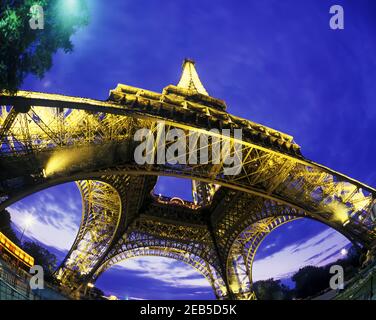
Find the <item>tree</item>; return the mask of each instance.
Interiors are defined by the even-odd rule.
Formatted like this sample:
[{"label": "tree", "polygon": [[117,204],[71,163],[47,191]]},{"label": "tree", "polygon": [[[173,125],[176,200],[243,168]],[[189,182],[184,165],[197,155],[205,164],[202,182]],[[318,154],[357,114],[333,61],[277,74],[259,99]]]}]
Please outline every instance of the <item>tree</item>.
[{"label": "tree", "polygon": [[302,267],[298,272],[293,275],[292,279],[295,283],[295,293],[296,297],[303,299],[315,295],[328,288],[331,275],[328,270],[328,268],[311,266]]},{"label": "tree", "polygon": [[89,290],[89,295],[95,299],[102,299],[103,296],[105,296],[104,292],[100,289],[96,287],[94,287]]},{"label": "tree", "polygon": [[[27,74],[33,74],[41,78],[51,68],[53,55],[59,49],[63,49],[65,53],[73,51],[73,45],[70,39],[73,34],[81,27],[87,25],[88,21],[88,11],[85,0],[73,0],[69,1],[63,0],[4,0],[0,2],[0,89],[14,93],[21,85],[24,79]],[[40,5],[43,9],[44,25],[43,29],[33,29],[30,25],[30,19],[35,18],[35,11],[30,9],[35,5]]]},{"label": "tree", "polygon": [[0,212],[0,231],[14,243],[17,245],[20,245],[20,242],[16,234],[12,228],[11,222],[11,218],[10,213],[6,210],[4,210]]},{"label": "tree", "polygon": [[348,251],[347,257],[348,263],[352,265],[354,267],[359,267],[361,266],[360,259],[361,254],[361,250],[354,246],[351,246]]},{"label": "tree", "polygon": [[43,267],[45,278],[48,281],[52,281],[53,279],[52,275],[57,265],[57,259],[55,255],[51,253],[46,249],[40,246],[38,243],[34,242],[25,242],[23,245],[23,250],[29,254],[35,259],[34,263]]},{"label": "tree", "polygon": [[257,299],[262,300],[288,300],[292,299],[292,291],[286,285],[282,284],[280,280],[269,279],[267,280],[258,281],[253,284]]}]

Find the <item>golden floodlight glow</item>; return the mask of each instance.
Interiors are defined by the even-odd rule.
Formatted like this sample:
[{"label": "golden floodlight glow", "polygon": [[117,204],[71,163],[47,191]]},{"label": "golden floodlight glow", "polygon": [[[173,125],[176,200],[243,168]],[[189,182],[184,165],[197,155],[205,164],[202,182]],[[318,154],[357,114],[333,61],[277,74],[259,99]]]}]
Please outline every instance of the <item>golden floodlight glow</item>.
[{"label": "golden floodlight glow", "polygon": [[337,202],[331,202],[331,203],[325,206],[326,210],[327,210],[333,214],[333,220],[334,220],[343,224],[344,223],[349,219],[348,212],[348,208],[343,203]]},{"label": "golden floodlight glow", "polygon": [[72,162],[72,159],[64,152],[57,152],[51,157],[47,163],[45,170],[45,176],[47,177],[56,173],[63,170],[65,168]]},{"label": "golden floodlight glow", "polygon": [[92,152],[91,149],[87,149],[85,152],[79,151],[75,149],[71,149],[65,150],[58,151],[53,154],[48,161],[44,171],[45,178],[68,169],[73,165],[78,165],[86,159],[91,156]]},{"label": "golden floodlight glow", "polygon": [[230,284],[230,288],[233,293],[238,293],[240,289],[240,286],[237,281],[232,281]]}]

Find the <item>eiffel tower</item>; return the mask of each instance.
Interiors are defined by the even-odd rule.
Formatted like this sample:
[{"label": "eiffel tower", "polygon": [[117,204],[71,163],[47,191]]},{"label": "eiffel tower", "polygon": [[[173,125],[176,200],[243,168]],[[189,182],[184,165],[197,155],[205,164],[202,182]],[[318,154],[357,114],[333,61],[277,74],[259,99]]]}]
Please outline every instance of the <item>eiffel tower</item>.
[{"label": "eiffel tower", "polygon": [[[309,218],[322,222],[344,235],[358,247],[374,250],[376,243],[376,190],[364,184],[305,158],[299,146],[290,135],[228,113],[225,102],[209,95],[200,80],[193,61],[186,59],[183,64],[183,71],[178,85],[168,85],[159,93],[121,84],[111,91],[106,101],[44,93],[20,91],[15,95],[0,93],[0,140],[0,211],[27,196],[49,187],[74,180],[82,195],[82,221],[72,248],[55,274],[62,285],[78,292],[96,281],[107,269],[121,261],[138,256],[159,256],[180,260],[190,265],[207,278],[218,299],[256,299],[252,284],[252,265],[259,245],[267,235],[279,226],[301,218]],[[227,141],[232,145],[240,142],[242,155],[241,172],[237,175],[224,175],[224,163],[214,163],[211,157],[205,164],[139,164],[135,162],[134,153],[137,146],[134,136],[138,129],[146,128],[155,135],[162,120],[167,130],[178,129],[208,140],[213,145],[219,141]],[[152,192],[159,176],[171,176],[192,180],[193,202],[157,195]],[[220,134],[213,139],[212,128],[233,130],[242,128],[242,141]]]}]

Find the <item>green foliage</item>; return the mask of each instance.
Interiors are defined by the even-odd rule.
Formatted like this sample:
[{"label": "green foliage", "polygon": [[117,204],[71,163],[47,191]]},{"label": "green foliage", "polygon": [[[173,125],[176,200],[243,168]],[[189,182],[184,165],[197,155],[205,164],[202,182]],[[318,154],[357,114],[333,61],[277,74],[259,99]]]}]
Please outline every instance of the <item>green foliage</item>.
[{"label": "green foliage", "polygon": [[45,274],[45,277],[47,281],[51,281],[53,272],[56,268],[57,264],[57,259],[55,255],[51,253],[46,249],[41,246],[35,242],[25,242],[23,245],[23,250],[29,254],[35,259],[34,264],[42,266]]},{"label": "green foliage", "polygon": [[292,291],[286,285],[282,284],[280,280],[269,279],[255,282],[253,286],[256,294],[257,299],[262,300],[292,300]]},{"label": "green foliage", "polygon": [[[88,11],[85,0],[76,0],[75,8],[69,8],[66,4],[65,0],[4,0],[0,2],[0,90],[5,90],[11,92],[15,92],[21,85],[24,79],[27,74],[33,74],[41,78],[51,68],[53,54],[60,49],[67,53],[73,51],[73,45],[71,41],[71,37],[79,28],[88,24]],[[43,7],[44,13],[44,29],[40,29],[34,30],[30,28],[29,21],[33,14],[29,9],[34,5],[39,5]]]},{"label": "green foliage", "polygon": [[10,213],[6,210],[4,210],[0,212],[0,231],[14,243],[17,245],[21,244],[16,234],[12,228],[11,222],[11,218]]},{"label": "green foliage", "polygon": [[253,284],[253,289],[256,294],[258,300],[289,300],[294,298],[301,299],[305,299],[319,295],[328,289],[330,279],[333,275],[329,273],[331,265],[340,265],[343,267],[345,275],[345,280],[351,279],[357,273],[360,266],[359,260],[360,256],[359,250],[352,246],[349,250],[346,258],[335,261],[328,265],[320,267],[312,266],[307,266],[302,268],[293,275],[292,279],[295,283],[295,288],[291,289],[281,283],[280,280],[269,279],[269,280],[258,281]]},{"label": "green foliage", "polygon": [[327,290],[329,286],[329,282],[331,277],[334,275],[330,273],[330,267],[333,265],[340,265],[343,267],[345,276],[345,281],[350,279],[355,276],[357,272],[360,265],[359,261],[360,253],[354,246],[349,249],[347,257],[343,259],[340,259],[325,266],[321,267],[307,266],[299,270],[292,278],[295,283],[295,297],[301,299],[309,298],[310,297],[319,295],[323,291]]},{"label": "green foliage", "polygon": [[327,268],[312,266],[307,266],[302,268],[296,273],[293,275],[292,280],[296,283],[295,290],[295,296],[300,299],[309,297],[315,295],[328,288],[330,279],[332,275],[328,272]]}]

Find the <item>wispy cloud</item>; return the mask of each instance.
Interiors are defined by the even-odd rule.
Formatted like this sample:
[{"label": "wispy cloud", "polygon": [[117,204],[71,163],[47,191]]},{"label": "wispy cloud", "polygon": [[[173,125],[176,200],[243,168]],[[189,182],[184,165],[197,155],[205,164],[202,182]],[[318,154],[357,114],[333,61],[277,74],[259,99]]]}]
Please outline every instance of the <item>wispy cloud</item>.
[{"label": "wispy cloud", "polygon": [[24,229],[24,221],[27,216],[33,216],[33,223],[26,231],[25,236],[35,239],[44,244],[62,251],[68,251],[73,243],[79,227],[81,216],[81,197],[77,189],[74,184],[66,184],[43,191],[28,197],[8,208],[11,215],[12,221],[20,231]]},{"label": "wispy cloud", "polygon": [[211,288],[209,282],[191,266],[163,257],[140,257],[138,258],[133,258],[126,261],[122,262],[115,266],[115,268],[119,268],[127,270],[137,271],[139,277],[157,279],[174,287],[194,287]]},{"label": "wispy cloud", "polygon": [[[331,229],[328,229],[308,239],[304,243],[292,244],[285,247],[281,250],[259,260],[256,259],[253,266],[253,280],[255,281],[273,278],[279,279],[291,276],[295,272],[300,268],[309,265],[314,265],[318,266],[323,265],[335,260],[340,257],[340,250],[349,244],[348,240],[337,232]],[[326,254],[327,255],[323,260],[322,256]]]}]

